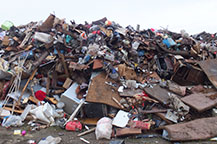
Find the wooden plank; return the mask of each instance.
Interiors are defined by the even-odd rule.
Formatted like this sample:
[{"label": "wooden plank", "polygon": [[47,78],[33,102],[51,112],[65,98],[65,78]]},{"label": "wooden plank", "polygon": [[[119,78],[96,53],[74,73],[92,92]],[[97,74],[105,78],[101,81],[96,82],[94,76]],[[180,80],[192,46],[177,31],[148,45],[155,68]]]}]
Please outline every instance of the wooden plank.
[{"label": "wooden plank", "polygon": [[195,93],[197,94],[192,94],[188,96],[181,98],[182,101],[186,104],[195,109],[199,112],[202,112],[211,108],[217,105],[217,98],[213,99],[212,99],[208,96],[211,96],[217,93]]},{"label": "wooden plank", "polygon": [[96,127],[93,128],[88,130],[77,135],[79,137],[90,133],[95,131]]},{"label": "wooden plank", "polygon": [[[173,124],[173,122],[167,119],[166,116],[166,112],[164,113],[165,112],[161,112],[157,113],[153,113],[156,115],[166,122],[168,124]],[[159,111],[157,110],[162,110],[156,107],[153,107],[152,110]]]},{"label": "wooden plank", "polygon": [[153,109],[151,110],[143,110],[142,113],[145,114],[158,113],[168,112],[167,111],[167,109],[157,109],[159,110],[155,109],[157,110]]},{"label": "wooden plank", "polygon": [[201,67],[207,76],[208,78],[217,90],[217,59],[207,59],[209,60],[201,61],[199,63],[200,67]]},{"label": "wooden plank", "polygon": [[116,136],[119,136],[117,137],[121,136],[134,135],[141,134],[142,132],[142,130],[141,129],[133,128],[120,128],[116,129]]},{"label": "wooden plank", "polygon": [[182,141],[199,140],[203,140],[214,137],[217,135],[217,117],[209,117],[211,118],[206,118],[198,119],[188,122],[184,123],[169,125],[164,127],[164,129],[168,132],[168,136],[170,141]]},{"label": "wooden plank", "polygon": [[87,125],[96,125],[98,121],[100,118],[81,118],[83,119],[79,119],[80,122]]},{"label": "wooden plank", "polygon": [[18,110],[14,109],[14,111],[12,108],[8,107],[3,107],[3,109],[11,111],[13,110],[14,112],[22,114],[24,110]]},{"label": "wooden plank", "polygon": [[29,96],[29,100],[37,105],[40,101],[36,98],[32,96]]},{"label": "wooden plank", "polygon": [[61,51],[58,50],[58,54],[60,58],[61,62],[63,65],[65,72],[65,73],[69,78],[69,73],[68,68],[65,62],[65,58],[63,54],[59,52]]},{"label": "wooden plank", "polygon": [[68,89],[72,83],[72,80],[69,78],[67,78],[64,83],[63,86],[63,88]]},{"label": "wooden plank", "polygon": [[47,78],[46,89],[46,94],[49,95],[50,91],[50,86],[51,80],[50,82],[49,74]]},{"label": "wooden plank", "polygon": [[168,95],[169,91],[166,89],[162,88],[158,85],[157,85],[152,88],[146,88],[144,89],[147,94],[151,97],[158,100],[160,102],[164,104],[168,104],[169,102],[169,93]]},{"label": "wooden plank", "polygon": [[52,83],[51,84],[53,88],[57,86],[57,78],[58,76],[56,71],[55,70],[52,74]]},{"label": "wooden plank", "polygon": [[16,104],[19,105],[20,105],[20,101],[29,83],[34,77],[34,76],[38,69],[35,69],[32,74],[29,78],[24,87],[18,100]]}]

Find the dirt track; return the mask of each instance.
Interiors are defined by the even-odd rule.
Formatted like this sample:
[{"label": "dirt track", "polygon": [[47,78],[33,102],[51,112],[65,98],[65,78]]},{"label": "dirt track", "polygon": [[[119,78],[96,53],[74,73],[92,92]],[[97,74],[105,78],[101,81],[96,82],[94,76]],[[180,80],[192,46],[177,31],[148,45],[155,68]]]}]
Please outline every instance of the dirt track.
[{"label": "dirt track", "polygon": [[[77,136],[78,132],[72,132],[64,130],[58,127],[50,127],[46,129],[42,129],[39,131],[37,131],[31,132],[28,126],[22,126],[24,127],[5,129],[7,128],[0,127],[0,144],[27,144],[27,141],[30,140],[36,140],[37,144],[42,138],[45,138],[50,135],[54,137],[60,136],[62,139],[62,140],[61,144],[85,144]],[[125,144],[172,144],[172,143],[161,138],[151,138],[139,139],[125,138]],[[96,134],[92,133],[82,137],[89,141],[90,141],[91,144],[109,144],[110,141],[108,140],[96,140],[95,135]],[[28,133],[24,136],[13,135],[14,130],[16,130],[17,129],[26,130],[27,132]],[[196,144],[200,143],[205,144],[212,144],[217,143],[217,142],[203,141],[199,142],[184,142],[180,144]]]}]

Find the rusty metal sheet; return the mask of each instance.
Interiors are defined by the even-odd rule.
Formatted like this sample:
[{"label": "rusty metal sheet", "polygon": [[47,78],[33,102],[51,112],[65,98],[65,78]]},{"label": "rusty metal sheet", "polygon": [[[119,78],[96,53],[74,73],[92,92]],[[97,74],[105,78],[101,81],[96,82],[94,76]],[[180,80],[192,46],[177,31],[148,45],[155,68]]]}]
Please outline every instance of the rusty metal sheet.
[{"label": "rusty metal sheet", "polygon": [[216,93],[195,93],[197,94],[192,94],[188,96],[181,98],[181,100],[186,104],[195,109],[199,112],[202,112],[211,108],[217,105],[217,97],[216,99],[212,99],[208,96],[214,95]]},{"label": "rusty metal sheet", "polygon": [[217,59],[207,59],[209,60],[201,61],[199,63],[200,67],[201,67],[207,76],[208,78],[214,86],[216,89],[217,87]]},{"label": "rusty metal sheet", "polygon": [[121,108],[112,100],[112,96],[113,97],[119,101],[120,101],[121,98],[118,93],[117,90],[112,90],[112,88],[116,89],[115,88],[111,86],[106,84],[105,82],[110,82],[115,83],[115,81],[114,81],[108,77],[109,78],[106,78],[106,74],[103,72],[92,78],[89,86],[88,93],[86,99],[87,102],[91,102],[100,103],[106,104],[117,108]]},{"label": "rusty metal sheet", "polygon": [[205,118],[199,119],[184,123],[169,125],[162,128],[168,132],[168,136],[169,140],[174,141],[183,141],[198,140],[202,140],[217,136],[217,117],[211,117],[209,118]]},{"label": "rusty metal sheet", "polygon": [[169,95],[168,93],[169,91],[163,88],[162,88],[158,85],[157,85],[152,88],[146,88],[144,89],[147,94],[151,97],[156,99],[162,103],[164,104],[168,104],[169,102]]}]

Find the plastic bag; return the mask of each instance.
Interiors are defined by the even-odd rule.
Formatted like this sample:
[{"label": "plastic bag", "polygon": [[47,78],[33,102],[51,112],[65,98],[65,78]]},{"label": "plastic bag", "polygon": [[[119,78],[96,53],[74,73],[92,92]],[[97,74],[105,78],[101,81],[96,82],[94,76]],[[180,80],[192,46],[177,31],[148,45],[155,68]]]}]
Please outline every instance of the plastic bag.
[{"label": "plastic bag", "polygon": [[65,112],[61,109],[57,109],[57,110],[48,103],[44,103],[46,104],[37,107],[31,110],[30,111],[30,112],[35,119],[38,119],[52,125],[55,125],[55,118],[59,118],[63,117],[64,113]]},{"label": "plastic bag", "polygon": [[36,108],[30,111],[30,112],[32,115],[34,117],[49,124],[52,122],[47,118],[49,117],[45,117],[47,116],[43,113],[43,105],[42,105],[40,106],[39,106]]},{"label": "plastic bag", "polygon": [[109,139],[111,138],[112,130],[112,121],[111,119],[107,117],[104,117],[100,119],[97,123],[96,132],[95,130],[96,138],[97,140],[103,138]]},{"label": "plastic bag", "polygon": [[18,126],[22,126],[23,125],[22,120],[23,119],[19,116],[12,115],[10,116],[9,117],[9,118],[1,124],[3,125],[1,126],[5,127],[16,126],[14,127]]},{"label": "plastic bag", "polygon": [[55,137],[49,136],[44,140],[42,140],[37,144],[56,144],[60,143],[62,139],[59,137],[53,138]]}]

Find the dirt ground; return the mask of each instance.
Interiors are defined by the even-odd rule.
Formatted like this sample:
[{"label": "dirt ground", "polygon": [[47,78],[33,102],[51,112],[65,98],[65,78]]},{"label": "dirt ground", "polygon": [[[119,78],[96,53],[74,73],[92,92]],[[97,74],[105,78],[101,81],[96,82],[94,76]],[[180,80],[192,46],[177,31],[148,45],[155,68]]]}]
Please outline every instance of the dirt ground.
[{"label": "dirt ground", "polygon": [[[0,127],[0,144],[27,144],[28,139],[29,140],[34,140],[38,143],[41,139],[45,138],[50,135],[54,137],[58,137],[58,136],[62,138],[62,140],[61,144],[86,144],[80,140],[77,136],[78,132],[73,132],[64,130],[58,127],[51,127],[37,131],[30,131],[30,127],[28,126],[23,126],[21,127],[15,128],[11,128],[7,129],[3,127]],[[127,138],[125,136],[124,141],[125,139],[125,144],[174,144],[161,138],[141,138],[143,139]],[[96,140],[95,133],[91,133],[82,137],[89,141],[92,144],[109,144],[110,140]],[[181,142],[176,144],[199,144],[197,143],[206,144],[212,144],[217,143],[217,142],[205,141],[199,141],[195,142]],[[24,136],[15,135],[13,134],[14,130],[26,130],[27,132],[28,133]],[[112,139],[115,140],[119,140],[117,139]]]}]

